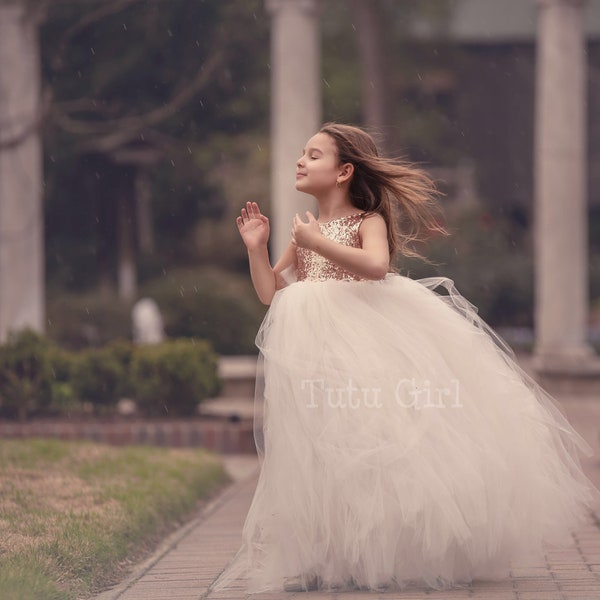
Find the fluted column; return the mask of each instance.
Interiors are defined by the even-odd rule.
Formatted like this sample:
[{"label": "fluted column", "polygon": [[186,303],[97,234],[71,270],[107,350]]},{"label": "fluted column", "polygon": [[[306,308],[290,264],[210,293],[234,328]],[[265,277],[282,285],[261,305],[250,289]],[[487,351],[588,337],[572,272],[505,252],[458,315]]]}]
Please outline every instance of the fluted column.
[{"label": "fluted column", "polygon": [[266,0],[266,6],[272,18],[271,37],[271,194],[272,226],[271,251],[274,261],[280,257],[289,242],[292,220],[296,212],[303,214],[305,210],[315,208],[309,196],[295,191],[295,164],[306,142],[319,128],[321,116],[319,16],[320,0]]},{"label": "fluted column", "polygon": [[26,17],[26,3],[0,3],[0,264],[0,342],[4,340],[9,332],[29,327],[41,332],[44,328],[44,269],[41,142],[39,130],[40,112],[40,64],[37,25]]},{"label": "fluted column", "polygon": [[538,20],[536,70],[535,139],[535,280],[536,302],[535,317],[536,339],[534,352],[536,369],[548,372],[577,372],[593,364],[594,352],[586,340],[589,310],[586,170],[587,152],[586,129],[586,59],[582,0],[538,0]]}]

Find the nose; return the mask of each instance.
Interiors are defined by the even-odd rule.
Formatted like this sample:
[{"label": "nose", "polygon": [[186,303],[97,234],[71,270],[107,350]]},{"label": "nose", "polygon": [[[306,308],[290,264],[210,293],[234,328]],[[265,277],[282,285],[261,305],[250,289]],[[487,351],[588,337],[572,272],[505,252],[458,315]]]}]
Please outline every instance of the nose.
[{"label": "nose", "polygon": [[304,163],[303,162],[303,158],[305,157],[301,157],[297,160],[296,166],[300,168],[301,167],[302,167]]}]

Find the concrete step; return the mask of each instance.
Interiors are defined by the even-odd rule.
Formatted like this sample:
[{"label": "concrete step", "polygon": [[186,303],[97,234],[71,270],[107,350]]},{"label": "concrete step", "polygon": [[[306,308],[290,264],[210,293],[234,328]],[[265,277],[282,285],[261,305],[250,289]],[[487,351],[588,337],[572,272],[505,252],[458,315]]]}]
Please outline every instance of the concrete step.
[{"label": "concrete step", "polygon": [[600,372],[591,369],[587,370],[581,369],[579,373],[575,370],[551,373],[547,372],[541,373],[534,368],[534,357],[530,354],[520,353],[516,355],[519,366],[546,391],[554,396],[560,396],[561,398],[578,397],[596,397],[600,403]]},{"label": "concrete step", "polygon": [[210,417],[214,417],[235,422],[243,420],[250,420],[253,418],[254,402],[254,397],[235,397],[222,396],[209,399],[203,401],[198,408],[198,412],[201,416]]},{"label": "concrete step", "polygon": [[218,373],[223,382],[223,388],[221,392],[221,397],[238,398],[253,398],[255,391],[255,382],[257,370],[257,356],[221,356],[219,360],[218,369]]},{"label": "concrete step", "polygon": [[[256,356],[222,356],[219,362],[219,374],[223,381],[223,387],[220,398],[207,402],[206,406],[216,410],[218,405],[222,406],[225,412],[231,409],[239,410],[248,415],[248,410],[242,399],[250,400],[254,398],[257,367],[260,372]],[[600,402],[600,373],[539,373],[533,368],[533,355],[526,353],[517,353],[516,357],[519,365],[524,371],[552,395],[597,395]],[[228,404],[223,400],[229,398],[234,404]]]}]

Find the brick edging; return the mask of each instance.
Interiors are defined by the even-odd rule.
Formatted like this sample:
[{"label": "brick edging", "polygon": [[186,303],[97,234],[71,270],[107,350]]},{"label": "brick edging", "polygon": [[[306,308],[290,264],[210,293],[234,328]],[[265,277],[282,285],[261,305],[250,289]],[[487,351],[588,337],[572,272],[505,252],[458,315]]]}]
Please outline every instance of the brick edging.
[{"label": "brick edging", "polygon": [[23,423],[7,421],[0,421],[0,439],[54,438],[64,440],[87,440],[115,445],[145,444],[174,447],[200,447],[222,453],[255,453],[252,422],[248,421],[233,422],[218,420],[183,420],[143,421],[139,420],[107,422],[97,421],[75,421],[33,420]]}]

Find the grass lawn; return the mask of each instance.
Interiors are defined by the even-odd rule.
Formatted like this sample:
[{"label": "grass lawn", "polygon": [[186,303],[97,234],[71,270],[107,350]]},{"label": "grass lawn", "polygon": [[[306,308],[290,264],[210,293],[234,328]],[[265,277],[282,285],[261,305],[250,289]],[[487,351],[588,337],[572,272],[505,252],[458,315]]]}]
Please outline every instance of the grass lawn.
[{"label": "grass lawn", "polygon": [[192,449],[170,449],[140,446],[116,447],[84,442],[62,442],[54,440],[0,440],[0,597],[4,600],[68,600],[87,597],[121,578],[133,563],[149,553],[162,537],[195,513],[201,499],[206,498],[228,479],[218,457],[205,451]]}]

